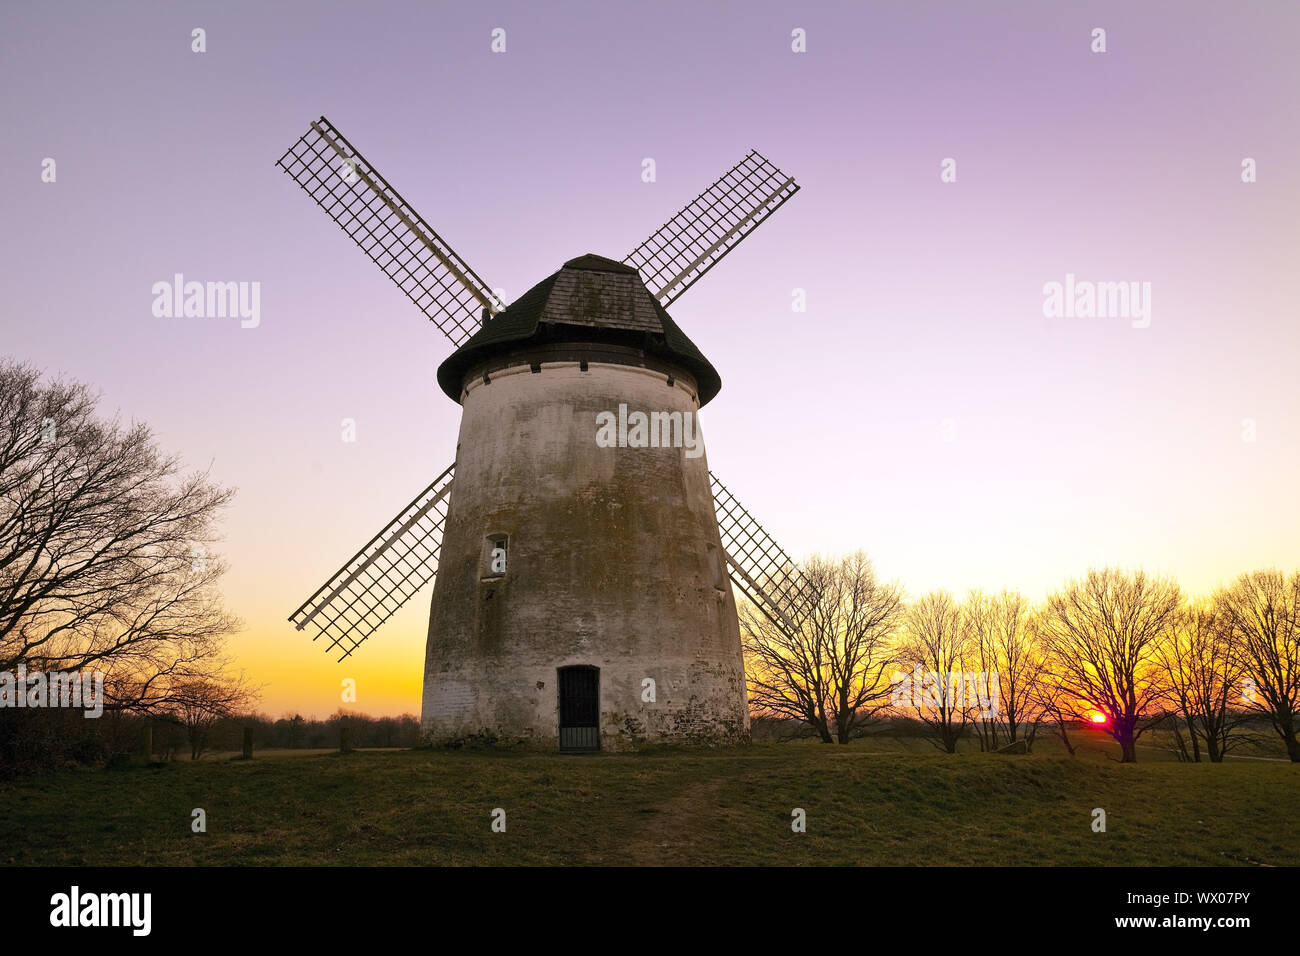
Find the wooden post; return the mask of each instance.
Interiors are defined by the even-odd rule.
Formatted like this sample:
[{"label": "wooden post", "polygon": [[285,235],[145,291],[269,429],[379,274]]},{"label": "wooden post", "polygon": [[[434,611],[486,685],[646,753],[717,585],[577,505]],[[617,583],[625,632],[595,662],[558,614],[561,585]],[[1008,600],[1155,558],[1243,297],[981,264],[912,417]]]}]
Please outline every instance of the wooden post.
[{"label": "wooden post", "polygon": [[340,725],[340,752],[345,753],[351,753],[352,751],[350,728],[346,723]]},{"label": "wooden post", "polygon": [[253,755],[253,732],[251,727],[245,727],[243,731],[243,742],[242,755],[244,759],[251,759]]},{"label": "wooden post", "polygon": [[146,721],[143,733],[143,754],[145,763],[151,763],[153,759],[153,729],[151,721]]}]

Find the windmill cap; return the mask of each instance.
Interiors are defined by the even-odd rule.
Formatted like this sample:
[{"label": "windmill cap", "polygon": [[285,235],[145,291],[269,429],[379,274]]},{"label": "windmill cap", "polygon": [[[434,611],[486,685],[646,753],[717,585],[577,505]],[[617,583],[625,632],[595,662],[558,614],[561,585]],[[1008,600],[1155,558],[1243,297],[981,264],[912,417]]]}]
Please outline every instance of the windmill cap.
[{"label": "windmill cap", "polygon": [[625,263],[590,253],[564,262],[563,267],[528,290],[507,308],[490,319],[438,367],[437,377],[441,389],[459,403],[466,374],[489,359],[528,349],[529,345],[590,344],[628,346],[641,350],[647,359],[681,368],[696,379],[700,407],[714,398],[722,386],[716,369],[678,326],[645,286],[637,270]]},{"label": "windmill cap", "polygon": [[593,271],[599,271],[639,275],[636,269],[624,263],[591,253],[564,262],[563,268]]}]

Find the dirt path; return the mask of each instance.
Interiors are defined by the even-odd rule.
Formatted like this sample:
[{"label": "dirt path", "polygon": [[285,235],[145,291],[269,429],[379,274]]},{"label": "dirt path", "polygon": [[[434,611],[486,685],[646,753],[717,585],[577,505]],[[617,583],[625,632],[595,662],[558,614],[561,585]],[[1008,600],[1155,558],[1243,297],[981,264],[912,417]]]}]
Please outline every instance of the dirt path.
[{"label": "dirt path", "polygon": [[694,781],[660,800],[639,809],[636,813],[639,820],[624,841],[625,861],[628,865],[651,866],[701,864],[709,861],[692,852],[691,834],[707,828],[697,823],[697,818],[716,811],[719,797],[744,769],[719,761],[718,773],[706,780]]}]

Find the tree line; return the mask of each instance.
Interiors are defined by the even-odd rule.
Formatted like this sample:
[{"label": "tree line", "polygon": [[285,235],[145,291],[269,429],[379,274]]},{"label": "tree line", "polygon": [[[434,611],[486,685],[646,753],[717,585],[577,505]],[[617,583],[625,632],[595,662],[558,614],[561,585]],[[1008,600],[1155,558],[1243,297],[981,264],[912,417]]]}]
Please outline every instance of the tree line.
[{"label": "tree line", "polygon": [[420,725],[417,717],[410,714],[393,717],[379,717],[340,711],[326,718],[304,717],[300,714],[286,714],[276,719],[264,714],[227,715],[214,720],[195,733],[194,727],[170,721],[155,723],[152,736],[154,756],[164,758],[185,754],[194,759],[209,751],[241,751],[246,731],[250,733],[254,752],[267,749],[337,749],[340,744],[342,728],[348,728],[351,746],[363,748],[406,748],[418,746],[420,742]]},{"label": "tree line", "polygon": [[375,717],[363,714],[340,712],[323,719],[290,713],[277,718],[264,714],[234,714],[188,723],[167,712],[151,713],[114,712],[96,720],[86,720],[76,711],[45,709],[13,712],[0,715],[0,777],[83,764],[115,766],[136,763],[141,757],[157,761],[184,759],[196,760],[213,752],[241,753],[248,731],[254,754],[264,750],[339,749],[344,726],[348,729],[350,746],[360,748],[408,748],[420,745],[420,726],[417,716]]},{"label": "tree line", "polygon": [[1251,570],[1206,596],[1189,595],[1171,578],[1112,568],[1092,569],[1035,602],[1017,591],[972,592],[961,600],[941,589],[908,601],[900,584],[880,580],[866,554],[813,558],[797,571],[787,567],[760,584],[762,602],[742,602],[740,614],[752,713],[759,719],[780,720],[829,742],[848,743],[892,717],[918,719],[937,748],[953,754],[961,737],[973,733],[984,750],[1031,746],[1041,728],[1056,733],[1073,754],[1070,729],[1083,720],[1104,729],[1118,743],[1122,762],[1135,762],[1137,741],[1153,727],[1167,728],[1185,759],[1216,761],[1258,737],[1253,728],[1266,725],[1292,762],[1300,762],[1300,571]]}]

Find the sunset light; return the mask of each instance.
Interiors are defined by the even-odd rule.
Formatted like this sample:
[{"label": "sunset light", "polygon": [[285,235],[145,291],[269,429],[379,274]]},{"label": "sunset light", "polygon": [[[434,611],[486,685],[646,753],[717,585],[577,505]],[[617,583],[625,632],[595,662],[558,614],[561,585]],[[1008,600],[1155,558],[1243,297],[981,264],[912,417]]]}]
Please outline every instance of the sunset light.
[{"label": "sunset light", "polygon": [[[747,3],[411,0],[352,3],[0,1],[0,669],[0,890],[7,938],[192,940],[340,948],[367,933],[354,911],[421,931],[431,895],[458,923],[605,944],[635,899],[643,938],[692,914],[714,924],[778,923],[789,937],[819,921],[782,873],[836,868],[817,903],[851,901],[853,928],[913,943],[944,922],[980,930],[1004,947],[1173,943],[1204,931],[1217,949],[1246,948],[1295,919],[1287,873],[1300,869],[1300,200],[1300,3],[752,0]],[[194,900],[228,900],[220,921],[198,922]]]}]

